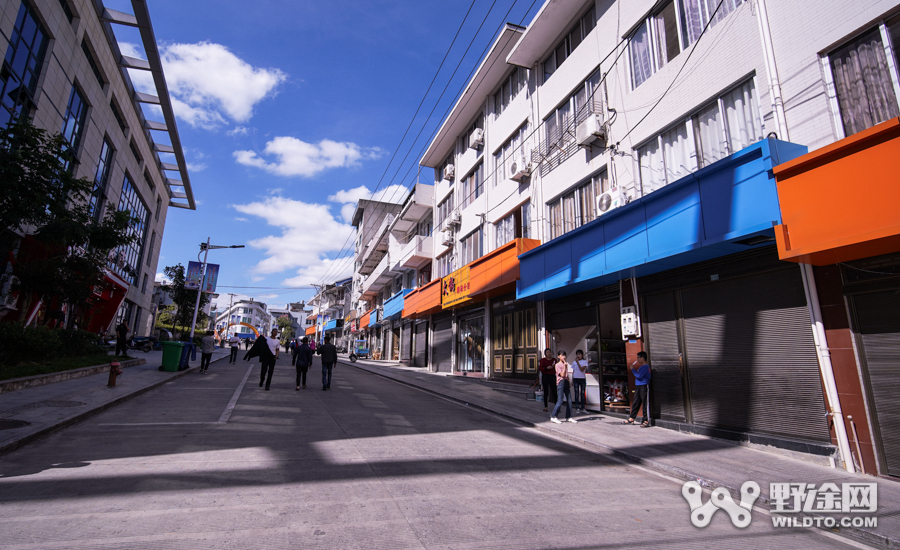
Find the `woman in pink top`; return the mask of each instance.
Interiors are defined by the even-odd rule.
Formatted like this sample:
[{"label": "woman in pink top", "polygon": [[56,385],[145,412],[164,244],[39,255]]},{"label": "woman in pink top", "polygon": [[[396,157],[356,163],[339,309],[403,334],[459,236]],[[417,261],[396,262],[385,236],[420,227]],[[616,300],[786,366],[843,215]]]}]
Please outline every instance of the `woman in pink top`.
[{"label": "woman in pink top", "polygon": [[554,423],[560,424],[564,421],[558,420],[558,414],[564,399],[566,402],[566,422],[574,423],[578,422],[572,416],[571,397],[569,396],[570,386],[568,376],[569,365],[566,360],[566,351],[559,351],[555,369],[557,388],[557,402],[550,419]]}]

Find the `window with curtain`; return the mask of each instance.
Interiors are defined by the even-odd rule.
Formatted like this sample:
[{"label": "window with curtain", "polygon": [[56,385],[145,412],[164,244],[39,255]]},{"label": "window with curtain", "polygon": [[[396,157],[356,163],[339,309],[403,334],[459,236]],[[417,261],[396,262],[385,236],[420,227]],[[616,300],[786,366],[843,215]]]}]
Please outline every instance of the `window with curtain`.
[{"label": "window with curtain", "polygon": [[549,214],[550,234],[550,239],[555,239],[563,234],[562,227],[562,214],[561,201],[556,201],[548,205]]},{"label": "window with curtain", "polygon": [[579,18],[569,32],[557,45],[547,58],[542,64],[544,72],[544,81],[546,81],[562,64],[583,41],[594,28],[596,25],[596,14],[592,4],[587,12]]},{"label": "window with curtain", "polygon": [[721,5],[716,12],[720,0],[679,0],[681,18],[682,36],[686,47],[695,42],[699,38],[714,12],[715,16],[710,26],[716,25],[746,0],[722,0]]},{"label": "window with curtain", "polygon": [[733,89],[717,99],[714,103],[706,107],[692,117],[695,145],[698,155],[698,167],[706,166],[763,139],[762,121],[752,79]]},{"label": "window with curtain", "polygon": [[462,194],[458,201],[462,209],[465,208],[481,195],[483,191],[483,164],[479,164],[476,169],[463,179],[459,189]]},{"label": "window with curtain", "polygon": [[[879,26],[831,53],[829,57],[840,116],[845,136],[851,135],[894,117],[900,116],[893,79],[887,60]],[[899,25],[895,24],[888,31],[893,41]]]},{"label": "window with curtain", "polygon": [[693,156],[693,148],[688,139],[687,128],[685,124],[681,124],[662,134],[661,139],[666,183],[671,183],[690,173],[696,169]]},{"label": "window with curtain", "polygon": [[509,178],[509,173],[506,168],[509,162],[515,158],[519,158],[525,156],[524,144],[528,131],[528,124],[526,121],[494,154],[494,169],[492,178],[494,187]]},{"label": "window with curtain", "polygon": [[665,186],[666,182],[665,175],[665,170],[662,153],[660,147],[658,138],[654,138],[645,145],[638,149],[638,154],[642,192],[645,195]]},{"label": "window with curtain", "polygon": [[652,53],[651,48],[649,27],[646,21],[640,26],[632,37],[629,43],[629,53],[632,75],[632,88],[636,88],[645,81],[653,74]]},{"label": "window with curtain", "polygon": [[608,189],[607,171],[603,170],[561,197],[548,204],[551,230],[550,235],[551,240],[592,221],[597,218],[596,205],[596,198]]}]

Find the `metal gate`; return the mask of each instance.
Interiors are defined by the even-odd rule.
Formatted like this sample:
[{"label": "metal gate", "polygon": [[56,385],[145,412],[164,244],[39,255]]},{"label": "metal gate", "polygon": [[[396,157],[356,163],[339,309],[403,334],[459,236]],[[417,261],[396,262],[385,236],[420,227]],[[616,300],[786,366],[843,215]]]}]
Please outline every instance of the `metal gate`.
[{"label": "metal gate", "polygon": [[423,368],[427,366],[427,331],[428,323],[424,322],[415,325],[413,348],[413,366]]},{"label": "metal gate", "polygon": [[438,372],[452,372],[452,347],[453,343],[452,322],[452,314],[444,314],[440,316],[436,315],[432,318],[433,322],[433,340],[431,344],[432,361],[433,369]]}]

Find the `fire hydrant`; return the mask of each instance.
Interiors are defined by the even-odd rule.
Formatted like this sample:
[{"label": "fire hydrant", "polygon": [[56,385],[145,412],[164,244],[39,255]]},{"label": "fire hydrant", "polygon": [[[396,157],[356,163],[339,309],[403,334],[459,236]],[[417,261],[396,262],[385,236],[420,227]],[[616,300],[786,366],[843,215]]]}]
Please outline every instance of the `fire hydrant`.
[{"label": "fire hydrant", "polygon": [[119,361],[114,361],[110,363],[110,370],[108,382],[108,387],[115,387],[116,381],[117,376],[124,374],[120,367],[121,367]]}]

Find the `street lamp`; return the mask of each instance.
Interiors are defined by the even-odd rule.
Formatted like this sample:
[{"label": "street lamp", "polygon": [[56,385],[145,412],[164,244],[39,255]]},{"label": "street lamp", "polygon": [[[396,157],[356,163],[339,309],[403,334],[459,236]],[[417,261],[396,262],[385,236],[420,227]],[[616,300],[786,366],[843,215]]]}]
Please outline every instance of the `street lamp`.
[{"label": "street lamp", "polygon": [[[200,286],[197,290],[197,297],[195,303],[191,328],[189,342],[193,343],[196,321],[198,313],[201,292],[203,291],[202,286],[205,280],[208,251],[211,249],[238,248],[244,248],[244,245],[229,245],[231,246],[213,245],[210,244],[210,239],[208,238],[207,243],[200,243],[201,251],[203,254],[203,259],[201,263]],[[200,259],[200,255],[198,252],[198,262]]]}]

